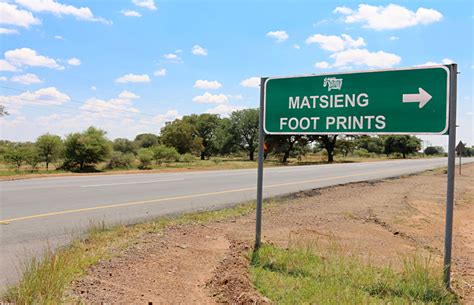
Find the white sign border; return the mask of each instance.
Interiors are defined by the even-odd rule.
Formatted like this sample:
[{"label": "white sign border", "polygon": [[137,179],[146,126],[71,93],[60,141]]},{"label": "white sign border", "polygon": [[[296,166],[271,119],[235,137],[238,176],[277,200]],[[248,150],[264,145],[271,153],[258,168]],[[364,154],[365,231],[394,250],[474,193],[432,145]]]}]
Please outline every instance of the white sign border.
[{"label": "white sign border", "polygon": [[[407,68],[393,69],[367,70],[362,70],[345,72],[331,73],[311,74],[291,76],[273,77],[266,78],[264,85],[263,116],[263,128],[266,135],[416,135],[445,135],[449,128],[449,107],[450,99],[449,101],[450,91],[450,70],[444,65],[436,65],[432,66],[424,66]],[[446,97],[446,115],[445,126],[443,130],[439,132],[268,132],[266,128],[266,104],[267,84],[270,80],[281,79],[286,79],[308,77],[331,76],[354,74],[371,73],[382,72],[401,71],[427,69],[438,69],[439,67],[447,72]]]}]

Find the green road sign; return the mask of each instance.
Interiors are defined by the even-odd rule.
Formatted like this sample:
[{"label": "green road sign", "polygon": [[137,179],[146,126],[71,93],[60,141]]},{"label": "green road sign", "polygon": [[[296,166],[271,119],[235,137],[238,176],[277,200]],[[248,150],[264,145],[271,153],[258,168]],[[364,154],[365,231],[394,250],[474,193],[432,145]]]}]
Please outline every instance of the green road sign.
[{"label": "green road sign", "polygon": [[275,78],[268,78],[265,83],[264,94],[264,129],[267,134],[445,134],[448,129],[449,69],[444,66],[435,66],[404,69],[333,74]]}]

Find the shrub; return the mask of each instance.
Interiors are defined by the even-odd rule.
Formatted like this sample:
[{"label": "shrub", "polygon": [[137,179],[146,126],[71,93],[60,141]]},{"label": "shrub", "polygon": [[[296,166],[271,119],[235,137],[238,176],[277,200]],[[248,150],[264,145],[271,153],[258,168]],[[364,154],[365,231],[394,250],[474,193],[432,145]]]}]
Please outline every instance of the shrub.
[{"label": "shrub", "polygon": [[192,162],[196,160],[196,158],[193,154],[187,153],[180,155],[179,161],[182,162]]},{"label": "shrub", "polygon": [[4,160],[15,167],[17,171],[20,170],[21,165],[27,161],[28,155],[28,149],[25,147],[19,146],[15,146],[17,147],[11,147],[7,149],[4,156]]},{"label": "shrub", "polygon": [[154,157],[152,149],[148,148],[142,148],[138,150],[138,152],[137,157],[140,162],[139,167],[141,169],[145,169],[150,168],[152,162]]},{"label": "shrub", "polygon": [[354,151],[354,155],[358,157],[364,157],[366,158],[371,156],[369,152],[368,151],[368,150],[361,148],[363,149],[358,149]]},{"label": "shrub", "polygon": [[114,151],[109,161],[108,162],[106,167],[109,169],[120,168],[129,168],[133,165],[132,164],[135,159],[135,157],[133,153],[123,153],[118,151]]},{"label": "shrub", "polygon": [[26,152],[26,156],[25,160],[28,165],[30,166],[32,171],[36,171],[38,169],[38,165],[41,161],[41,156],[39,155],[39,151],[34,147],[29,147]]},{"label": "shrub", "polygon": [[176,149],[172,147],[168,147],[164,145],[157,145],[152,148],[153,152],[153,157],[157,164],[162,164],[160,163],[166,162],[179,161],[180,156]]}]

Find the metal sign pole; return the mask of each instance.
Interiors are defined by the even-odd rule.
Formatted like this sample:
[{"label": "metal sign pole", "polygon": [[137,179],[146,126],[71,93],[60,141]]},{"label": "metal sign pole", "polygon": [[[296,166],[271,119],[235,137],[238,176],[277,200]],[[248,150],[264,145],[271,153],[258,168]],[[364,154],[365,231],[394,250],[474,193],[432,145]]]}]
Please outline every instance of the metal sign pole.
[{"label": "metal sign pole", "polygon": [[263,122],[264,110],[263,111],[264,103],[264,85],[267,78],[261,78],[260,89],[260,98],[259,121],[259,130],[258,153],[258,164],[257,187],[256,215],[256,230],[255,245],[254,249],[256,250],[260,247],[261,243],[261,233],[262,211],[263,189],[263,175],[264,153],[264,148],[265,134],[263,126]]},{"label": "metal sign pole", "polygon": [[463,153],[459,153],[459,175],[462,175],[462,169],[461,171],[462,162],[462,158],[461,160],[462,154]]},{"label": "metal sign pole", "polygon": [[446,209],[445,237],[444,256],[444,275],[443,279],[446,287],[450,288],[452,240],[453,219],[454,197],[455,162],[456,120],[457,86],[457,64],[451,64],[450,83],[449,110],[449,132],[448,155],[448,167]]}]

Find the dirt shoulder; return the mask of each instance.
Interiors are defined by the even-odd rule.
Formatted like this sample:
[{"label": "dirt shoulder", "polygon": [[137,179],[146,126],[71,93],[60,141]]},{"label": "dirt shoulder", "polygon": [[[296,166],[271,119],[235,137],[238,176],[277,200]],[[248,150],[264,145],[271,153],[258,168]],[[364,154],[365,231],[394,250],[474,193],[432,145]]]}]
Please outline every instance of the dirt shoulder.
[{"label": "dirt shoulder", "polygon": [[[441,169],[413,176],[370,183],[358,183],[298,193],[283,202],[263,210],[263,240],[285,248],[293,235],[318,236],[322,241],[335,239],[348,250],[376,264],[397,266],[400,254],[415,252],[432,256],[437,264],[441,266],[443,252],[446,176]],[[198,303],[203,304],[222,303],[263,303],[270,302],[255,291],[249,278],[247,256],[253,244],[255,220],[254,214],[227,220],[200,224],[170,227],[159,233],[147,233],[117,257],[102,261],[87,272],[85,276],[74,283],[71,293],[87,303]],[[474,164],[463,166],[463,176],[456,175],[456,191],[453,260],[453,286],[466,304],[474,304],[474,183]]]}]

